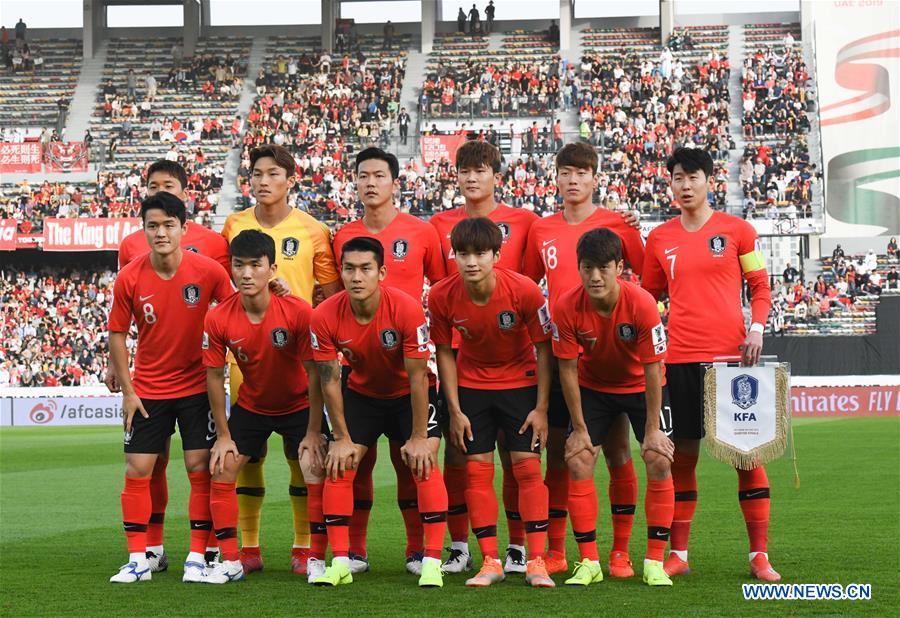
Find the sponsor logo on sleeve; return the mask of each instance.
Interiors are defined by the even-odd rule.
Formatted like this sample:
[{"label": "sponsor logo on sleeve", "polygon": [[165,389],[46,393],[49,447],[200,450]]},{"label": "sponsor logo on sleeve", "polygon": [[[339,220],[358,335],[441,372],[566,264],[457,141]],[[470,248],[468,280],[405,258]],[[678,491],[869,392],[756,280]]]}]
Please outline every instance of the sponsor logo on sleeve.
[{"label": "sponsor logo on sleeve", "polygon": [[660,323],[653,327],[651,332],[652,336],[652,343],[654,347],[654,354],[660,354],[666,352],[667,346],[667,339],[664,326]]}]

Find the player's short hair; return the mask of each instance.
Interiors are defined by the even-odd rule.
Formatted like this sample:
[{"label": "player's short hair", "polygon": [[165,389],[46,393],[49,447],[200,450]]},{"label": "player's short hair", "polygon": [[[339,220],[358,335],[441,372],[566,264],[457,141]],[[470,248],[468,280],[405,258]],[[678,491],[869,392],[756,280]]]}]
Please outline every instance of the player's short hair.
[{"label": "player's short hair", "polygon": [[456,156],[456,163],[457,169],[472,169],[483,165],[492,169],[495,174],[500,172],[501,166],[501,155],[499,149],[495,146],[487,142],[473,140],[465,142],[457,151]]},{"label": "player's short hair", "polygon": [[482,217],[466,218],[456,224],[451,232],[451,246],[455,252],[467,251],[478,252],[492,250],[495,254],[499,253],[502,245],[502,233],[498,226],[488,218]]},{"label": "player's short hair", "polygon": [[267,257],[270,265],[275,263],[276,252],[274,239],[269,235],[259,230],[249,229],[241,232],[231,241],[229,251],[231,257],[244,258],[256,258]]},{"label": "player's short hair", "polygon": [[186,221],[186,210],[184,202],[176,196],[167,192],[162,191],[150,197],[148,197],[141,202],[141,208],[140,212],[142,221],[146,221],[147,212],[154,209],[162,210],[168,216],[177,218],[183,226]]},{"label": "player's short hair", "polygon": [[187,174],[183,166],[177,162],[164,159],[156,161],[150,165],[147,171],[147,182],[154,173],[164,173],[178,180],[182,189],[186,188],[188,184],[188,179]]},{"label": "player's short hair", "polygon": [[567,166],[579,169],[590,169],[594,175],[597,171],[599,162],[597,153],[591,145],[583,142],[574,142],[565,145],[558,151],[555,161],[556,169]]},{"label": "player's short hair", "polygon": [[669,173],[673,175],[675,166],[680,164],[685,173],[691,173],[700,170],[702,170],[707,178],[712,177],[714,169],[714,163],[712,158],[709,153],[705,150],[697,148],[690,148],[678,147],[667,160],[666,166]]},{"label": "player's short hair", "polygon": [[380,148],[376,147],[369,147],[359,152],[356,157],[354,170],[358,173],[360,165],[367,160],[381,160],[387,163],[390,171],[392,180],[396,180],[399,176],[399,161],[395,155]]},{"label": "player's short hair", "polygon": [[359,236],[351,239],[343,245],[341,253],[341,264],[345,261],[346,256],[348,252],[370,252],[374,254],[376,264],[380,269],[384,264],[384,249],[380,241],[374,238],[366,236]]},{"label": "player's short hair", "polygon": [[264,144],[251,150],[250,155],[250,169],[252,173],[256,163],[259,159],[269,157],[273,158],[277,165],[285,169],[287,178],[294,176],[296,171],[296,163],[290,152],[282,146],[274,144]]},{"label": "player's short hair", "polygon": [[617,263],[623,260],[623,252],[621,240],[617,234],[606,228],[595,228],[582,235],[577,244],[576,250],[577,260],[579,267],[584,263],[594,267],[604,267],[612,261]]}]

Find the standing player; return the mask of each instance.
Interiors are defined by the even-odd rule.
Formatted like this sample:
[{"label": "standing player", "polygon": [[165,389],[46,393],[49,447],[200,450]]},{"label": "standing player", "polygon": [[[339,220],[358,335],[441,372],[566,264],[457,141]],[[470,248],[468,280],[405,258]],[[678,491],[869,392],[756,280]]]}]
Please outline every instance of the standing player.
[{"label": "standing player", "polygon": [[[501,182],[501,157],[499,149],[487,142],[468,141],[458,149],[456,157],[459,190],[465,199],[465,206],[435,214],[429,221],[438,231],[448,274],[456,273],[457,266],[451,242],[451,232],[456,224],[469,218],[486,217],[498,226],[502,235],[502,249],[497,266],[521,273],[522,259],[529,230],[538,217],[531,211],[520,208],[512,208],[495,200],[495,189]],[[452,543],[450,555],[444,566],[445,572],[456,573],[472,568],[468,545],[469,525],[465,496],[466,486],[466,458],[449,440],[445,447],[445,471],[449,499],[448,524]],[[503,484],[503,497],[507,518],[509,538],[506,561],[506,572],[522,572],[526,570],[524,550],[525,533],[518,507],[518,490],[507,451],[501,447],[500,454],[504,469]],[[454,335],[454,350],[458,344],[458,338]],[[443,418],[445,426],[449,419]]]},{"label": "standing player", "polygon": [[[164,549],[164,520],[168,497],[166,471],[169,459],[169,440],[166,450],[158,455],[150,481],[151,511],[147,534],[147,551],[152,573],[166,570],[168,562]],[[210,257],[222,265],[229,275],[228,242],[219,234],[201,225],[187,220],[186,230],[181,239],[182,249]],[[167,191],[185,202],[188,179],[184,169],[178,162],[161,159],[150,165],[147,171],[147,194],[150,198],[159,191]],[[147,255],[150,250],[144,230],[138,230],[125,237],[120,244],[118,254],[119,271],[135,259]],[[121,392],[113,371],[109,371],[105,382],[111,392]],[[216,545],[214,535],[210,535],[210,542],[206,554],[207,563],[215,559]]]},{"label": "standing player", "polygon": [[[353,510],[353,485],[356,466],[383,433],[391,442],[402,443],[401,454],[406,465],[412,470],[418,491],[418,508],[426,540],[419,585],[426,587],[443,586],[440,559],[446,525],[447,496],[437,459],[441,432],[436,421],[434,378],[427,369],[429,334],[421,301],[382,283],[386,275],[382,244],[372,237],[356,237],[343,244],[341,274],[346,290],[320,304],[314,312],[311,338],[324,396],[335,435],[326,459],[328,474],[324,489],[322,518],[313,510],[310,517],[325,523],[333,555],[332,565],[311,583],[331,586],[353,583],[349,558],[349,525]],[[352,367],[346,388],[342,394],[339,351]]]},{"label": "standing player", "polygon": [[[309,342],[309,330],[312,308],[306,301],[292,296],[279,297],[270,293],[268,283],[276,274],[275,244],[271,237],[257,230],[244,230],[231,243],[232,275],[240,291],[213,309],[205,318],[203,352],[209,398],[218,436],[210,457],[209,468],[212,473],[211,508],[216,535],[221,547],[222,561],[207,577],[207,583],[224,584],[244,577],[237,544],[238,505],[235,482],[240,468],[253,457],[258,457],[271,434],[277,431],[283,438],[286,459],[296,462],[301,441],[306,435],[311,416],[320,424],[322,400]],[[224,367],[228,349],[234,355],[244,377],[230,415],[226,420]]]},{"label": "standing player", "polygon": [[[538,220],[530,229],[524,254],[523,273],[536,281],[546,276],[551,310],[555,311],[555,303],[567,291],[581,285],[575,248],[582,235],[591,229],[602,228],[610,229],[618,235],[624,248],[624,257],[635,272],[640,273],[643,265],[643,243],[638,229],[618,214],[593,204],[593,194],[597,185],[598,155],[591,145],[579,142],[565,145],[556,156],[557,181],[563,200],[563,210],[551,216]],[[605,432],[604,453],[610,476],[609,495],[612,514],[614,542],[609,555],[610,574],[614,577],[629,577],[633,575],[628,549],[638,494],[637,479],[631,458],[627,415],[622,415],[614,421],[609,431]],[[564,456],[564,448],[569,418],[558,377],[555,371],[550,401],[547,482],[550,492],[550,552],[547,559],[548,572],[553,573],[566,571],[565,549],[566,515],[568,492],[568,471]]]},{"label": "standing player", "polygon": [[[330,243],[330,233],[326,226],[308,214],[288,205],[287,198],[296,181],[294,159],[287,149],[276,145],[263,145],[250,152],[251,186],[257,200],[256,207],[228,216],[221,234],[229,242],[243,230],[252,229],[262,230],[274,239],[279,267],[279,276],[286,280],[292,294],[311,303],[314,284],[318,281],[326,297],[341,289]],[[263,468],[266,451],[264,447],[261,456],[253,458],[241,468],[237,481],[242,546],[241,559],[246,574],[263,568],[259,546],[259,531],[260,513],[265,491]],[[307,491],[299,465],[295,459],[288,459],[290,470],[289,492],[294,519],[294,539],[292,551],[292,569],[299,574],[305,574],[310,540],[307,510]],[[230,391],[232,400],[236,399],[241,380],[239,366],[233,363],[230,367]]]},{"label": "standing player", "polygon": [[[494,469],[493,454],[499,431],[503,432],[518,487],[519,505],[527,538],[526,582],[535,587],[554,587],[543,562],[548,525],[548,491],[541,476],[540,450],[546,439],[551,360],[550,333],[552,326],[548,306],[539,287],[523,275],[504,269],[494,269],[501,256],[502,234],[498,226],[485,217],[461,220],[452,230],[451,239],[458,271],[432,288],[429,302],[442,386],[450,416],[450,436],[466,457],[467,485],[465,494],[474,532],[484,559],[479,573],[465,583],[469,586],[487,586],[504,580],[504,567],[499,561],[496,534],[498,507],[493,485]],[[460,334],[459,354],[455,359],[451,346],[453,329]]]},{"label": "standing player", "polygon": [[[190,482],[189,514],[191,522],[191,546],[185,565],[184,582],[201,582],[207,577],[204,554],[211,527],[209,504],[210,479],[208,470],[209,450],[216,436],[199,362],[203,320],[212,300],[220,301],[232,293],[230,280],[219,265],[208,257],[181,250],[180,242],[185,231],[186,216],[183,202],[170,193],[162,192],[142,202],[141,214],[150,254],[135,260],[120,271],[115,284],[113,306],[108,320],[111,370],[123,393],[126,465],[125,486],[121,496],[124,524],[130,559],[110,581],[117,583],[130,583],[150,579],[151,567],[147,554],[147,532],[151,514],[151,477],[158,455],[165,452],[177,419],[184,450],[185,464]],[[126,337],[133,319],[137,324],[138,336],[134,375],[130,376]]]},{"label": "standing player", "polygon": [[594,476],[598,451],[614,421],[624,413],[630,421],[647,468],[648,484],[646,493],[647,549],[643,573],[643,581],[653,586],[672,585],[662,566],[674,507],[674,492],[670,469],[674,446],[660,428],[660,412],[665,399],[663,362],[666,346],[665,333],[654,298],[635,284],[619,280],[624,267],[620,237],[610,230],[601,228],[586,232],[577,243],[577,263],[582,285],[563,293],[554,306],[554,353],[559,361],[560,380],[572,421],[572,430],[566,444],[566,457],[571,475],[569,505],[574,535],[580,549],[581,559],[567,585],[587,585],[603,580],[596,541],[597,497]]},{"label": "standing player", "polygon": [[[703,430],[703,364],[719,358],[741,355],[742,364],[749,366],[758,362],[762,347],[762,335],[772,303],[765,264],[754,228],[744,220],[712,209],[706,195],[712,187],[713,159],[704,150],[678,148],[668,160],[667,168],[672,176],[672,190],[681,208],[681,215],[654,229],[648,237],[642,285],[657,298],[667,289],[670,301],[669,338],[667,369],[674,432],[675,456],[672,468],[675,491],[675,510],[671,533],[671,549],[664,566],[669,576],[689,573],[688,544],[691,522],[697,501],[696,467]],[[750,568],[753,578],[776,582],[781,577],[770,565],[767,552],[770,499],[769,483],[764,468],[760,466],[750,471],[738,470],[738,496],[750,540]],[[749,285],[752,297],[752,322],[748,333],[745,329],[741,299],[744,278]]]},{"label": "standing player", "polygon": [[[422,299],[425,276],[433,285],[446,275],[440,242],[435,228],[418,218],[398,211],[394,204],[394,195],[398,187],[399,163],[395,155],[372,146],[357,154],[355,165],[357,194],[364,207],[363,217],[344,226],[335,234],[333,245],[335,256],[340,261],[344,244],[354,237],[371,236],[380,242],[384,250],[386,274],[383,285],[400,289],[416,299]],[[354,484],[354,511],[350,526],[350,547],[351,571],[356,573],[368,570],[366,542],[368,520],[373,498],[372,471],[377,457],[377,446],[373,444],[357,468]],[[399,443],[391,442],[391,460],[397,474],[397,501],[404,519],[407,534],[406,567],[411,573],[420,575],[423,550],[423,530],[417,507],[417,488],[409,469],[402,460]]]}]

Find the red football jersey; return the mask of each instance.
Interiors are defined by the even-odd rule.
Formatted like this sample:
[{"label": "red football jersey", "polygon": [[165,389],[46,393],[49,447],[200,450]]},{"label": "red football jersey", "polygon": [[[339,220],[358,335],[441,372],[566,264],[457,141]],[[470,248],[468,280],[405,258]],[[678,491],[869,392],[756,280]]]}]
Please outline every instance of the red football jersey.
[{"label": "red football jersey", "polygon": [[668,328],[669,346],[667,358],[668,363],[710,362],[716,357],[740,355],[739,346],[744,342],[746,334],[742,304],[742,273],[751,285],[753,321],[765,324],[771,307],[771,299],[764,259],[759,249],[757,233],[751,224],[737,217],[715,211],[699,231],[688,232],[677,217],[655,228],[648,237],[642,281],[642,286],[656,298],[668,287],[670,302]]},{"label": "red football jersey", "polygon": [[577,244],[582,235],[595,228],[607,228],[617,234],[622,242],[624,258],[637,274],[643,270],[644,248],[639,231],[626,223],[620,215],[604,208],[597,208],[594,213],[577,225],[568,224],[561,212],[535,222],[529,233],[523,261],[523,273],[537,282],[546,274],[551,308],[555,308],[555,304],[561,295],[574,287],[581,286],[576,253]]},{"label": "red football jersey", "polygon": [[242,373],[243,379],[238,392],[237,404],[252,412],[265,415],[278,415],[291,413],[308,407],[308,378],[302,363],[313,359],[309,338],[312,308],[305,300],[292,296],[279,297],[272,295],[262,323],[251,324],[242,305],[240,292],[235,294],[208,312],[204,325],[203,364],[207,367],[223,367],[226,363],[226,349],[230,350]]},{"label": "red football jersey", "polygon": [[421,299],[426,276],[432,284],[447,276],[440,243],[436,229],[418,218],[405,213],[400,213],[384,230],[377,234],[369,232],[361,219],[351,222],[340,229],[335,235],[333,242],[333,248],[336,261],[340,265],[343,245],[352,238],[366,236],[378,239],[383,246],[386,271],[384,285],[400,289],[414,298]]},{"label": "red football jersey", "polygon": [[[540,218],[531,211],[520,208],[513,208],[503,204],[497,204],[496,208],[486,216],[500,228],[503,238],[500,257],[497,266],[521,273],[523,255],[526,241],[530,228]],[[464,206],[435,214],[429,221],[437,230],[446,264],[448,275],[458,272],[450,240],[451,231],[456,224],[467,217]]]},{"label": "red football jersey", "polygon": [[[557,328],[553,343],[554,355],[562,359],[578,359],[579,384],[593,390],[609,393],[636,393],[645,391],[644,365],[663,360],[666,352],[666,336],[655,301],[649,293],[636,284],[619,280],[620,295],[610,317],[603,317],[594,307],[583,287],[573,288],[562,294],[554,307],[554,322]],[[583,353],[579,359],[579,352],[583,347]]]},{"label": "red football jersey", "polygon": [[[188,221],[186,232],[182,235],[181,245],[182,249],[203,255],[211,258],[222,265],[229,277],[231,272],[228,242],[220,234],[194,222]],[[120,270],[126,265],[139,257],[149,254],[150,250],[143,230],[138,230],[125,237],[120,244],[118,254],[118,261]]]},{"label": "red football jersey", "polygon": [[458,384],[463,387],[492,390],[526,387],[537,384],[536,363],[533,343],[550,340],[552,327],[548,304],[537,284],[526,277],[510,270],[495,268],[496,286],[488,303],[482,307],[473,303],[459,274],[452,275],[431,289],[429,299],[434,344],[451,344],[453,330],[459,332],[459,350],[457,358]]},{"label": "red football jersey", "polygon": [[311,334],[313,354],[316,361],[336,360],[340,351],[344,360],[352,369],[347,387],[363,395],[379,399],[393,399],[410,393],[409,380],[404,364],[404,358],[428,359],[429,330],[420,301],[395,288],[382,286],[380,303],[375,316],[368,324],[360,324],[353,314],[348,294],[343,291],[325,300],[313,312]]},{"label": "red football jersey", "polygon": [[211,302],[224,300],[233,293],[231,281],[219,264],[208,257],[183,250],[182,261],[172,279],[164,280],[153,269],[148,255],[133,261],[120,271],[115,282],[112,308],[109,315],[108,331],[128,333],[132,320],[137,323],[138,335],[133,382],[135,392],[144,399],[172,399],[206,392],[206,378],[201,356],[203,324]]}]

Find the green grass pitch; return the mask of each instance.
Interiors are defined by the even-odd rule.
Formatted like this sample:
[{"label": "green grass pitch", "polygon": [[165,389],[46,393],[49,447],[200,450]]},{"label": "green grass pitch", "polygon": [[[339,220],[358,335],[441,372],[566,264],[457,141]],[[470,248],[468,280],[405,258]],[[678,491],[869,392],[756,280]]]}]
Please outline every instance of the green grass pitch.
[{"label": "green grass pitch", "polygon": [[[242,583],[220,586],[182,585],[180,564],[187,550],[187,481],[176,456],[169,465],[170,491],[166,543],[172,567],[145,584],[115,586],[106,581],[126,559],[119,503],[122,478],[121,430],[108,427],[3,429],[0,436],[0,613],[5,616],[302,615],[432,615],[437,616],[642,615],[857,614],[894,615],[900,605],[900,418],[829,420],[800,420],[794,424],[803,487],[794,489],[791,464],[786,458],[768,466],[773,499],[769,557],[788,583],[870,583],[872,601],[743,601],[740,584],[748,582],[746,536],[736,497],[736,475],[727,466],[704,456],[699,469],[700,502],[694,523],[690,559],[694,574],[676,581],[673,589],[649,589],[636,577],[628,581],[609,580],[586,589],[569,589],[560,584],[556,590],[532,590],[518,576],[488,590],[465,589],[462,576],[446,576],[444,589],[418,590],[415,577],[404,573],[402,520],[395,504],[393,473],[384,444],[375,474],[375,503],[369,532],[372,572],[357,577],[354,585],[332,589],[314,588],[289,571],[291,532],[286,465],[275,455],[266,465],[268,492],[263,511],[262,540],[266,569]],[[643,473],[641,469],[641,497],[630,552],[639,573],[644,548]],[[610,527],[605,495],[606,472],[601,468],[601,556],[609,549]],[[570,565],[577,549],[569,537]],[[281,452],[273,440],[270,453]]]}]

